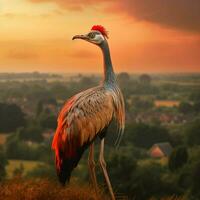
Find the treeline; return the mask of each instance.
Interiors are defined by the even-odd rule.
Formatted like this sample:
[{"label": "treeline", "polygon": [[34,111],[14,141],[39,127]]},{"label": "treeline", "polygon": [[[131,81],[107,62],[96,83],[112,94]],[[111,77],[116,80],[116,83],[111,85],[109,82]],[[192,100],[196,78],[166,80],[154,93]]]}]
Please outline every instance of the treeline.
[{"label": "treeline", "polygon": [[57,74],[41,73],[37,72],[34,72],[30,73],[0,73],[0,80],[3,79],[1,80],[6,80],[21,79],[45,79],[49,78],[47,79],[52,78],[61,78],[62,76]]}]

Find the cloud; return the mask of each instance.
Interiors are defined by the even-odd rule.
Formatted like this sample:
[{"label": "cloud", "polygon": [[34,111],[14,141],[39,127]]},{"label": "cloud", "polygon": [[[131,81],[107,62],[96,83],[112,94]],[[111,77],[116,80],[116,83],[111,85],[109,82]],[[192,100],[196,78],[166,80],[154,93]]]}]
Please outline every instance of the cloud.
[{"label": "cloud", "polygon": [[25,50],[10,50],[6,55],[6,57],[10,59],[23,60],[28,60],[37,58],[39,56],[35,53],[30,51],[29,52]]},{"label": "cloud", "polygon": [[29,1],[37,3],[50,2],[56,3],[57,4],[61,7],[68,10],[79,11],[85,10],[83,9],[89,6],[93,6],[98,5],[102,3],[111,1],[111,2],[114,0],[100,0],[96,1],[92,0],[53,0],[55,1],[49,0],[29,0]]},{"label": "cloud", "polygon": [[198,0],[149,0],[100,0],[96,1],[90,0],[53,0],[55,1],[49,0],[28,0],[36,3],[43,2],[53,2],[57,4],[64,9],[79,11],[81,11],[85,8],[91,6],[98,6],[101,4],[108,8],[103,11],[120,13],[124,12],[136,19],[158,24],[162,26],[170,27],[183,30],[189,31],[200,32],[200,1]]},{"label": "cloud", "polygon": [[125,11],[130,15],[139,20],[142,20],[159,24],[165,26],[167,26],[188,31],[193,31],[200,32],[200,1],[198,0],[188,1],[190,0],[134,0],[124,0],[123,2],[119,0],[119,4],[116,4],[115,8],[119,11],[120,8]]},{"label": "cloud", "polygon": [[9,12],[3,13],[0,14],[0,18],[16,19],[15,18],[17,17],[22,18],[26,18],[41,17],[39,18],[43,17],[41,18],[54,17],[56,15],[62,15],[65,13],[61,11],[63,10],[57,9],[52,10],[51,12],[40,14],[36,14],[28,13],[30,14],[24,13],[13,13]]}]

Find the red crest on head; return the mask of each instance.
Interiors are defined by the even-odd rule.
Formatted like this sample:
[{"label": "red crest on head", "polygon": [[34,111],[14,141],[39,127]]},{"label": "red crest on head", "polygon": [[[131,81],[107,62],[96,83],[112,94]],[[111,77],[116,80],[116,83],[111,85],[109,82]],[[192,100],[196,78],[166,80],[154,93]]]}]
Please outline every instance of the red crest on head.
[{"label": "red crest on head", "polygon": [[99,25],[94,25],[91,29],[91,30],[95,30],[101,32],[101,33],[104,37],[108,38],[108,32],[103,26]]}]

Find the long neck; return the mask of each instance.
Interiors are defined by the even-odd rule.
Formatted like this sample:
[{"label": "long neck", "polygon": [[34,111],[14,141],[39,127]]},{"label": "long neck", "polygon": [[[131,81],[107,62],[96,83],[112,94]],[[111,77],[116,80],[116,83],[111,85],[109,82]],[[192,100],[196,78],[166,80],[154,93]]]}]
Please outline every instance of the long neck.
[{"label": "long neck", "polygon": [[111,60],[109,47],[107,41],[105,40],[100,46],[101,49],[103,53],[104,69],[104,83],[109,84],[111,84],[115,82],[116,80],[112,65],[112,61]]}]

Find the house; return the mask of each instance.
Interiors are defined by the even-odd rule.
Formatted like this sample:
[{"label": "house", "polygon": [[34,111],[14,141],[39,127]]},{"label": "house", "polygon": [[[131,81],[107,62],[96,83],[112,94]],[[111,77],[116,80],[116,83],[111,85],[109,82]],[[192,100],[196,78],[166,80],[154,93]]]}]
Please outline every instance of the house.
[{"label": "house", "polygon": [[152,146],[150,150],[150,152],[149,152],[151,157],[156,158],[169,157],[173,149],[170,143],[166,142],[162,142],[164,143],[157,143]]}]

